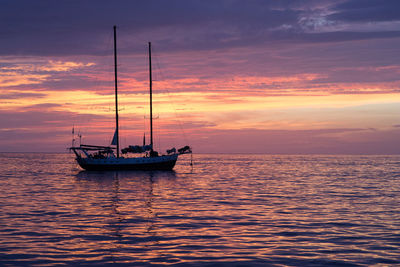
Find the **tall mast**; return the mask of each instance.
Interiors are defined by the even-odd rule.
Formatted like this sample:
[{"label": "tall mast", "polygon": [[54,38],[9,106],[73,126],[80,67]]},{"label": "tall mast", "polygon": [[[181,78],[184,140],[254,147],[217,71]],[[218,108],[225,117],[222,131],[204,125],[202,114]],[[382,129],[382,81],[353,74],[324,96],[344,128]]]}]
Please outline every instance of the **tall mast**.
[{"label": "tall mast", "polygon": [[149,79],[150,97],[150,141],[151,149],[153,152],[153,124],[152,107],[152,71],[151,54],[151,42],[148,43],[149,47]]},{"label": "tall mast", "polygon": [[113,27],[114,31],[114,64],[115,82],[115,103],[116,117],[115,115],[116,123],[116,137],[117,155],[117,159],[119,156],[119,131],[118,112],[118,101],[117,78],[117,52],[116,33],[116,26]]}]

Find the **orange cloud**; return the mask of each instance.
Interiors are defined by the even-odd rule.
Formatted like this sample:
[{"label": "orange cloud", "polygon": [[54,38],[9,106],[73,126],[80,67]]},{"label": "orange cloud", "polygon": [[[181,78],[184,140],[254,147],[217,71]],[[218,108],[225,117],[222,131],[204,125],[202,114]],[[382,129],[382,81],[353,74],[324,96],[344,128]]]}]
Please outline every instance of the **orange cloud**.
[{"label": "orange cloud", "polygon": [[[11,71],[34,72],[49,72],[53,71],[58,72],[63,72],[68,71],[79,68],[94,66],[96,64],[92,62],[87,63],[68,61],[61,61],[49,60],[45,62],[37,61],[38,62],[19,63],[14,63],[10,66],[2,67],[1,66],[0,71]],[[4,60],[3,63],[4,65]]]},{"label": "orange cloud", "polygon": [[66,72],[77,69],[86,67],[90,67],[95,65],[95,63],[87,63],[67,61],[58,61],[50,60],[46,61],[38,60],[31,62],[25,62],[25,64],[21,58],[21,61],[11,61],[3,60],[2,64],[10,65],[8,66],[0,67],[0,87],[14,87],[24,85],[31,85],[40,84],[46,81],[53,76],[48,72]]},{"label": "orange cloud", "polygon": [[12,71],[9,71],[5,72],[0,72],[0,87],[13,87],[22,85],[35,84],[39,84],[47,80],[50,76],[51,75],[45,74],[22,74],[18,72]]},{"label": "orange cloud", "polygon": [[61,72],[69,71],[75,69],[86,67],[94,66],[96,64],[94,63],[86,63],[67,61],[68,62],[50,60],[48,63],[42,66],[38,66],[37,69],[39,71],[48,71],[48,72],[52,71]]}]

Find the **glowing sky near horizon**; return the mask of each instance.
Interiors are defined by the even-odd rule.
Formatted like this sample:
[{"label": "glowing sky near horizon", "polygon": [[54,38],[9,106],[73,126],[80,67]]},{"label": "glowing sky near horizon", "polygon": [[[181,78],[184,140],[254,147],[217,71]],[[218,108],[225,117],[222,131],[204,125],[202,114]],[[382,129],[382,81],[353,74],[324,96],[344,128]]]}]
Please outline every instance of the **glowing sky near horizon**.
[{"label": "glowing sky near horizon", "polygon": [[310,1],[247,1],[241,0],[193,1],[174,0],[126,1],[39,1],[0,1],[0,18],[4,26],[0,31],[0,152],[25,151],[64,152],[71,143],[71,127],[83,134],[83,142],[104,145],[109,144],[114,130],[114,103],[112,41],[112,25],[118,25],[119,90],[122,145],[141,144],[144,131],[148,137],[148,80],[147,41],[153,41],[154,101],[156,144],[160,150],[190,144],[196,152],[210,153],[292,153],[394,154],[400,152],[400,30],[400,2],[371,0]]}]

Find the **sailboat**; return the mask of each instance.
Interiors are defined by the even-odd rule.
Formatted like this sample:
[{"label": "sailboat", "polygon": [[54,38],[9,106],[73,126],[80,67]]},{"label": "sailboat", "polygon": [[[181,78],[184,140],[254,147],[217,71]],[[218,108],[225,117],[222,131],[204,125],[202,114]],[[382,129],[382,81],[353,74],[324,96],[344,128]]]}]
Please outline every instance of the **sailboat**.
[{"label": "sailboat", "polygon": [[[161,155],[153,149],[153,130],[152,97],[152,74],[151,51],[151,41],[148,45],[149,53],[149,85],[150,107],[150,144],[146,145],[144,142],[142,146],[137,145],[133,146],[129,146],[120,150],[119,133],[118,98],[117,67],[117,49],[116,26],[114,26],[114,71],[115,93],[115,132],[110,146],[104,146],[81,144],[77,146],[72,145],[69,149],[75,153],[77,163],[85,170],[173,170],[179,155],[192,153],[191,147],[185,146],[179,149],[172,148],[167,150],[167,154]],[[132,157],[125,155],[134,153],[140,156]]]}]

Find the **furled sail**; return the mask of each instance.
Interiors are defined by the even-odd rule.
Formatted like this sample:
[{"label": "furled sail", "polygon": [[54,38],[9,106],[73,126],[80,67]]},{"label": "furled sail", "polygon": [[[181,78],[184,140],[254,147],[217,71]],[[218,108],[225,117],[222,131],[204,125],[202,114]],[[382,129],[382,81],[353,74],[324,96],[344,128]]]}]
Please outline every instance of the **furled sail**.
[{"label": "furled sail", "polygon": [[152,150],[152,146],[150,145],[138,146],[140,145],[131,146],[131,145],[127,147],[121,150],[121,151],[123,154],[130,153],[143,153],[147,151],[151,151]]}]

